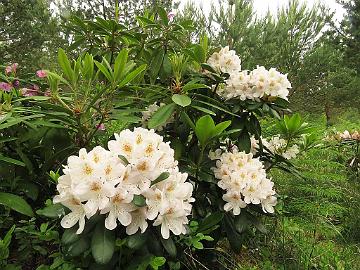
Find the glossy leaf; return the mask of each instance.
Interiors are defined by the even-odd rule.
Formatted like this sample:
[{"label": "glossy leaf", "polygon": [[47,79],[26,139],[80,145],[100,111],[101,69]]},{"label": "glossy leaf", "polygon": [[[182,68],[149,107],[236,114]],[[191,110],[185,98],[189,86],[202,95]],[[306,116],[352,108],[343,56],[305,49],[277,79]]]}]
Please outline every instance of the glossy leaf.
[{"label": "glossy leaf", "polygon": [[0,192],[0,204],[1,204],[10,208],[20,213],[31,217],[35,215],[34,214],[33,211],[31,207],[22,197],[12,194],[8,193]]},{"label": "glossy leaf", "polygon": [[168,104],[161,107],[155,112],[151,118],[148,123],[148,128],[152,129],[157,127],[165,123],[172,115],[175,110],[176,106],[175,102],[170,104]]},{"label": "glossy leaf", "polygon": [[186,107],[190,105],[191,103],[191,98],[186,95],[174,94],[172,97],[173,102],[176,104],[181,106],[182,107]]},{"label": "glossy leaf", "polygon": [[92,237],[91,244],[91,249],[93,257],[97,263],[101,264],[105,264],[109,262],[111,259],[113,255],[115,248],[115,232],[113,231],[107,230],[104,226],[102,222],[100,222],[96,227],[95,231]]}]

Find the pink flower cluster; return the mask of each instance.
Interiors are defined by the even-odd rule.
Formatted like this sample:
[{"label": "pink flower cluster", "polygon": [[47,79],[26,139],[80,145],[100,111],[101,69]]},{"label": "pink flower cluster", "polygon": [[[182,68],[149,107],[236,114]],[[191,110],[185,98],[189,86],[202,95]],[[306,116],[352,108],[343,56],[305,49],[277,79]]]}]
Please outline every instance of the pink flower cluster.
[{"label": "pink flower cluster", "polygon": [[5,74],[14,73],[16,73],[16,71],[18,67],[18,63],[13,63],[15,64],[12,64],[6,67],[5,70]]}]

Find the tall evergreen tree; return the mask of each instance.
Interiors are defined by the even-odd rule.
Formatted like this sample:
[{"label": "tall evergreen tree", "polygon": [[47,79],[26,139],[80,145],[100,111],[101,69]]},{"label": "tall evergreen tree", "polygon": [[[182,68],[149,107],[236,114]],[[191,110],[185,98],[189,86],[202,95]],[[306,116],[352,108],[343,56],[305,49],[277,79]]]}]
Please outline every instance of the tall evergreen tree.
[{"label": "tall evergreen tree", "polygon": [[135,15],[138,15],[142,13],[144,9],[149,8],[153,8],[157,6],[161,6],[165,8],[170,11],[173,5],[177,1],[169,0],[60,0],[52,0],[53,4],[55,4],[60,11],[60,14],[65,15],[76,15],[88,19],[92,19],[96,17],[101,17],[104,19],[115,19],[116,17],[121,21],[125,23],[131,23]]},{"label": "tall evergreen tree", "polygon": [[352,68],[356,69],[359,74],[360,72],[360,0],[340,0],[339,3],[341,3],[345,9],[346,9],[347,13],[343,21],[342,21],[340,29],[338,31],[338,43],[343,46],[345,51],[348,65]]},{"label": "tall evergreen tree", "polygon": [[51,16],[49,2],[45,0],[2,0],[0,3],[0,64],[5,64],[17,62],[24,69],[28,71],[45,66],[49,65],[51,57],[53,56],[59,41],[61,40],[59,36],[58,25],[55,19]]}]

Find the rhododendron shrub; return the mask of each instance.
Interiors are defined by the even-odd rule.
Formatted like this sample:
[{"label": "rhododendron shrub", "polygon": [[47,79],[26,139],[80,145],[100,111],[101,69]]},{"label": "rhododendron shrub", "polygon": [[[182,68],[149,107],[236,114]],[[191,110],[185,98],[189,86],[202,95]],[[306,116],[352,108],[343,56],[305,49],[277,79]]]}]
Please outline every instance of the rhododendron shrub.
[{"label": "rhododendron shrub", "polygon": [[[227,240],[235,251],[240,251],[246,229],[254,228],[263,233],[262,216],[275,215],[278,198],[275,180],[268,175],[273,167],[295,172],[288,160],[295,157],[300,151],[297,142],[309,129],[298,116],[281,118],[288,106],[287,98],[291,85],[286,75],[272,67],[258,67],[250,71],[241,69],[241,56],[229,48],[212,48],[207,37],[201,37],[197,43],[188,38],[192,26],[187,22],[179,23],[161,8],[155,13],[137,17],[136,32],[112,20],[98,19],[94,22],[71,19],[75,45],[79,46],[77,60],[70,60],[63,50],[59,50],[60,73],[44,70],[38,71],[37,76],[48,80],[50,95],[48,106],[62,111],[64,125],[74,146],[57,172],[49,172],[56,185],[57,191],[52,204],[39,211],[44,214],[56,210],[61,219],[60,224],[65,229],[62,242],[63,252],[80,267],[97,267],[101,264],[110,269],[157,269],[162,266],[166,269],[199,269],[199,265],[205,265],[211,269],[222,269],[208,260],[219,241]],[[259,119],[266,116],[276,119],[280,134],[270,139],[263,137]],[[111,51],[102,52],[99,48],[109,48],[111,42]],[[206,252],[198,251],[207,246]],[[81,48],[88,48],[84,54]],[[87,260],[78,260],[79,256]]]},{"label": "rhododendron shrub", "polygon": [[105,229],[114,230],[117,226],[117,221],[126,228],[126,233],[130,235],[135,234],[139,229],[143,234],[148,226],[147,220],[155,220],[153,226],[161,225],[161,234],[164,239],[169,239],[169,230],[176,235],[185,234],[188,221],[187,216],[191,214],[191,207],[193,186],[186,181],[188,174],[179,172],[177,163],[174,159],[174,152],[168,143],[163,142],[163,138],[152,131],[137,127],[134,131],[124,130],[119,134],[115,134],[116,139],[108,143],[109,151],[99,146],[87,153],[85,149],[81,149],[78,156],[72,156],[68,158],[68,163],[64,168],[64,175],[59,177],[57,188],[59,195],[55,196],[54,202],[63,204],[72,211],[62,218],[61,225],[65,228],[70,228],[79,222],[79,227],[76,233],[80,234],[85,228],[85,217],[89,219],[99,211],[101,215],[106,215],[105,222]]}]

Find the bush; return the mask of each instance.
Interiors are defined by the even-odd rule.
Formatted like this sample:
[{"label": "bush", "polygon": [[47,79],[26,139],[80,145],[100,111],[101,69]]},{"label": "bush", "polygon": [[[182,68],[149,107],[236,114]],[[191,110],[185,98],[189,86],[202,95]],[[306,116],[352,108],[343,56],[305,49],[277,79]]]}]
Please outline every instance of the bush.
[{"label": "bush", "polygon": [[[60,72],[48,71],[38,72],[38,76],[48,78],[35,95],[25,97],[13,82],[17,73],[5,77],[8,89],[2,92],[1,99],[3,103],[0,126],[3,136],[1,179],[8,179],[8,184],[2,186],[0,201],[4,206],[5,220],[9,218],[9,209],[19,212],[2,227],[9,229],[3,241],[4,266],[26,264],[32,269],[37,265],[41,269],[74,269],[78,267],[93,269],[177,269],[222,268],[214,248],[226,238],[234,251],[240,251],[249,227],[261,232],[267,231],[259,219],[264,215],[273,215],[277,201],[274,184],[266,174],[274,167],[296,174],[296,170],[288,160],[299,152],[297,144],[309,130],[299,115],[280,117],[288,108],[287,96],[291,85],[285,76],[273,68],[269,70],[259,67],[250,72],[241,70],[239,57],[227,47],[211,54],[208,38],[203,36],[196,44],[188,38],[189,32],[193,27],[190,22],[177,23],[161,8],[155,13],[137,17],[137,28],[129,29],[113,20],[83,21],[77,18],[72,19],[75,41],[71,47],[79,56],[72,61],[61,48],[58,54]],[[259,119],[264,117],[276,118],[281,135],[268,141],[263,138]],[[16,223],[14,247],[19,251],[27,250],[26,255],[14,258],[8,249],[14,229],[8,223]],[[59,239],[56,225],[62,216],[61,249],[57,250]],[[41,254],[37,261],[25,262],[33,253],[33,249]],[[307,135],[303,149],[309,147],[314,140]],[[37,217],[23,223],[24,215]],[[115,128],[122,128],[113,136],[108,132]],[[24,233],[32,236],[22,240]],[[58,194],[50,201],[56,189]],[[26,200],[32,200],[31,207]]]}]

